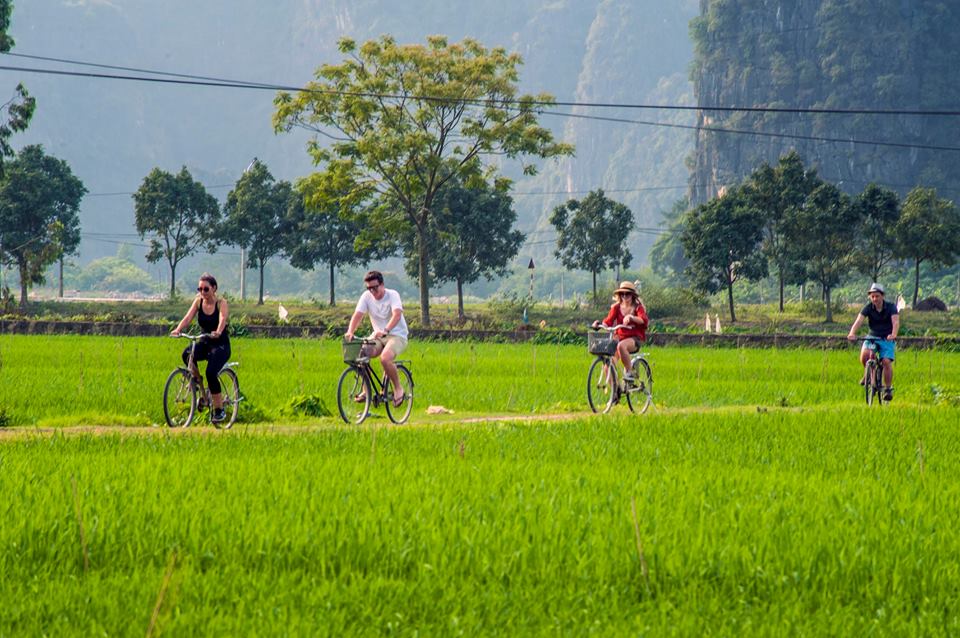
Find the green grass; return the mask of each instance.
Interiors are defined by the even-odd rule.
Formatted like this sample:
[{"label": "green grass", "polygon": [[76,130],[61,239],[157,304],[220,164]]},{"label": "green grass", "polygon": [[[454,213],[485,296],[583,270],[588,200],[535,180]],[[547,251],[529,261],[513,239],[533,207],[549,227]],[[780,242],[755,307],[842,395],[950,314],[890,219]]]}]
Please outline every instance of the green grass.
[{"label": "green grass", "polygon": [[[409,350],[418,384],[418,408],[409,426],[386,426],[383,418],[352,428],[328,419],[301,421],[305,427],[279,430],[259,424],[219,433],[208,426],[174,434],[166,428],[140,430],[141,435],[33,434],[29,426],[0,439],[0,635],[145,635],[158,608],[152,635],[858,635],[956,635],[960,627],[960,440],[956,435],[960,409],[933,405],[932,382],[953,391],[960,387],[959,354],[901,351],[897,365],[897,401],[885,409],[862,407],[854,352],[671,349],[652,351],[658,408],[642,418],[617,407],[612,415],[540,422],[438,423],[421,415],[427,403],[443,403],[465,415],[585,410],[582,385],[589,357],[578,347],[414,343]],[[177,358],[172,339],[0,337],[0,403],[19,423],[51,425],[154,417],[163,380]],[[330,395],[341,365],[335,342],[238,340],[234,344],[245,392],[269,414],[299,391]]]}]

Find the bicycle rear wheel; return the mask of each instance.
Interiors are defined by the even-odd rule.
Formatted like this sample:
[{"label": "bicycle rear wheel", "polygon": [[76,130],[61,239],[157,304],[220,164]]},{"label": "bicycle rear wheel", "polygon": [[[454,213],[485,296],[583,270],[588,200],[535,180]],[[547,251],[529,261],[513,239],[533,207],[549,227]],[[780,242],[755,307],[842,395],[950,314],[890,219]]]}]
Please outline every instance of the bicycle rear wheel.
[{"label": "bicycle rear wheel", "polygon": [[169,427],[188,427],[192,421],[196,412],[198,397],[198,388],[192,382],[190,373],[184,369],[175,369],[168,377],[165,386],[163,396],[165,419]]},{"label": "bicycle rear wheel", "polygon": [[408,419],[412,410],[413,396],[413,388],[414,386],[412,376],[408,369],[401,364],[397,366],[397,372],[404,395],[402,403],[398,406],[394,406],[393,401],[393,390],[391,381],[387,378],[385,383],[384,392],[386,403],[386,411],[391,421],[396,424],[402,424]]},{"label": "bicycle rear wheel", "polygon": [[371,401],[370,383],[365,372],[357,366],[351,365],[343,371],[339,379],[337,397],[339,411],[342,418],[348,424],[352,423],[357,424],[362,423],[369,413]]},{"label": "bicycle rear wheel", "polygon": [[618,389],[616,371],[612,361],[597,357],[593,362],[588,372],[587,387],[587,397],[591,410],[595,413],[606,413],[610,411],[617,399]]},{"label": "bicycle rear wheel", "polygon": [[635,377],[635,379],[633,387],[628,387],[626,392],[627,402],[631,411],[643,414],[648,410],[652,402],[652,373],[648,362],[644,359],[640,357],[635,357],[631,362]]},{"label": "bicycle rear wheel", "polygon": [[214,422],[215,427],[225,429],[231,429],[237,418],[240,397],[239,382],[236,374],[232,369],[226,368],[221,370],[218,374],[218,378],[220,382],[223,402],[222,406],[226,416],[221,422]]}]

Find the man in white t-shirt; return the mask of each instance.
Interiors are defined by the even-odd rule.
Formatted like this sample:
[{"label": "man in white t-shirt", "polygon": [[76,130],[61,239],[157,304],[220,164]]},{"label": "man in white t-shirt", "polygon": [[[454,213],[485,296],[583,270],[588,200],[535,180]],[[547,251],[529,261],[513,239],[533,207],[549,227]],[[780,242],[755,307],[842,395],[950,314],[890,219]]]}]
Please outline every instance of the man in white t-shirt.
[{"label": "man in white t-shirt", "polygon": [[352,339],[364,316],[369,314],[374,333],[368,338],[376,342],[369,354],[372,358],[379,356],[386,376],[390,379],[393,390],[394,405],[398,406],[403,402],[404,394],[394,361],[407,347],[408,328],[403,315],[403,308],[399,294],[394,290],[384,288],[382,272],[370,270],[364,277],[366,291],[361,295],[344,338],[348,341]]}]

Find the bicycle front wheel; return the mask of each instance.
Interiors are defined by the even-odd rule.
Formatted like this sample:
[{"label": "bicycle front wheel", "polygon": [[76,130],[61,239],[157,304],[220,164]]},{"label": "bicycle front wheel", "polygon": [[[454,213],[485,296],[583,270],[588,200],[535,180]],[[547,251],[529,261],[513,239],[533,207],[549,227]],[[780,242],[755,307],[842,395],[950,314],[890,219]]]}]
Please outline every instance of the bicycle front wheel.
[{"label": "bicycle front wheel", "polygon": [[866,373],[865,377],[866,381],[864,386],[866,403],[869,407],[875,401],[880,402],[882,395],[880,390],[879,375],[879,371],[875,361],[869,360],[866,365]]},{"label": "bicycle front wheel", "polygon": [[192,421],[196,412],[198,397],[198,388],[192,381],[190,373],[184,369],[176,369],[169,376],[166,382],[163,395],[164,409],[164,416],[169,427],[188,427]]},{"label": "bicycle front wheel", "polygon": [[652,373],[648,361],[639,357],[635,357],[631,362],[635,377],[634,386],[627,389],[627,401],[631,411],[643,414],[648,410],[652,402]]},{"label": "bicycle front wheel", "polygon": [[398,365],[397,368],[398,377],[404,394],[402,402],[399,406],[395,406],[393,402],[393,390],[391,381],[387,378],[384,390],[384,394],[386,401],[386,411],[391,421],[396,424],[402,424],[408,419],[412,410],[413,396],[413,388],[414,386],[412,376],[408,369],[402,365]]},{"label": "bicycle front wheel", "polygon": [[616,401],[618,390],[616,371],[612,361],[597,357],[589,368],[587,383],[587,397],[591,410],[595,413],[608,413]]},{"label": "bicycle front wheel", "polygon": [[357,424],[362,423],[369,413],[371,401],[371,394],[369,381],[366,374],[357,366],[350,366],[344,370],[339,379],[337,398],[339,411],[342,418],[348,424],[352,423]]},{"label": "bicycle front wheel", "polygon": [[221,370],[218,374],[218,379],[220,383],[223,402],[222,407],[225,412],[225,418],[220,422],[214,422],[215,427],[225,429],[230,429],[237,419],[240,396],[239,383],[238,378],[234,370],[228,368]]}]

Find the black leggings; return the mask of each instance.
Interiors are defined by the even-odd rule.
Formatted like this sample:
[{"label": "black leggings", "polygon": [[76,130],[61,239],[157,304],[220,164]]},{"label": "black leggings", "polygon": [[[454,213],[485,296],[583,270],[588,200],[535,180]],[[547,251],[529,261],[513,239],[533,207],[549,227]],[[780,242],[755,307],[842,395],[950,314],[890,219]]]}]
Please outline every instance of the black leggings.
[{"label": "black leggings", "polygon": [[[207,384],[211,394],[219,394],[221,391],[221,385],[218,379],[218,374],[225,363],[229,360],[231,352],[229,343],[218,344],[212,345],[205,342],[201,342],[196,345],[194,356],[195,361],[207,360],[207,364],[205,373]],[[185,364],[189,361],[190,347],[187,347],[182,354],[182,358]]]}]

